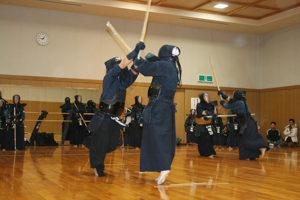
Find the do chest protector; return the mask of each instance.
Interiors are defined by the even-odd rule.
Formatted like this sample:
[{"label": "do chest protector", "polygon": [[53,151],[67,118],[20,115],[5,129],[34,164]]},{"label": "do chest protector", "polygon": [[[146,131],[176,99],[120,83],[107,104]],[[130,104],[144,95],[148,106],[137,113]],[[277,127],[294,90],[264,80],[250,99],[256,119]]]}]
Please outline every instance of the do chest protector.
[{"label": "do chest protector", "polygon": [[115,115],[118,116],[122,115],[122,114],[124,110],[126,94],[126,90],[124,91],[123,91],[119,89],[118,90],[116,94],[112,100],[101,99],[99,105],[99,110],[104,113],[111,115]]},{"label": "do chest protector", "polygon": [[148,98],[157,99],[159,98],[162,88],[162,86],[158,84],[154,83],[153,79],[149,87],[148,92]]}]

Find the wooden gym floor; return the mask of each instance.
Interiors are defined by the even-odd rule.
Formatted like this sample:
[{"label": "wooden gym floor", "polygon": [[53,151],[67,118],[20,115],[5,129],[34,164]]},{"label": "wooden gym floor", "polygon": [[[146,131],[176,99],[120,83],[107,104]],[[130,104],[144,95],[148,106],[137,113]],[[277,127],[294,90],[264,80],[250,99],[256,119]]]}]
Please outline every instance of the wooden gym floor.
[{"label": "wooden gym floor", "polygon": [[93,171],[89,166],[88,149],[75,148],[71,146],[60,146],[56,147],[26,147],[26,151],[11,152],[13,151],[0,152],[0,200],[13,199],[48,200],[86,199],[90,200],[97,199],[123,199],[143,200],[154,199],[179,199],[183,200],[192,199],[241,199],[245,200],[268,199],[300,199],[300,176],[298,166],[298,153],[300,148],[274,148],[267,152],[264,158],[257,161],[238,160],[238,150],[228,151],[229,149],[217,150],[217,157],[213,159],[200,157],[196,146],[177,146],[171,172],[167,180],[162,186],[157,187],[155,180],[159,173],[139,173],[139,162],[140,150],[119,148],[115,151],[107,155],[105,162],[107,176],[102,178],[95,177]]}]

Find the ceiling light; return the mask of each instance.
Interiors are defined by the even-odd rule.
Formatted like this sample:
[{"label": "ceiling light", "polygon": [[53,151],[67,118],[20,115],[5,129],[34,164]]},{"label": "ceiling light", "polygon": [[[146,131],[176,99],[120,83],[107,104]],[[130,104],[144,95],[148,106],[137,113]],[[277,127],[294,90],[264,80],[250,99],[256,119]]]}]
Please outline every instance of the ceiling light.
[{"label": "ceiling light", "polygon": [[222,3],[216,5],[213,7],[223,9],[229,6],[226,4],[220,4]]}]

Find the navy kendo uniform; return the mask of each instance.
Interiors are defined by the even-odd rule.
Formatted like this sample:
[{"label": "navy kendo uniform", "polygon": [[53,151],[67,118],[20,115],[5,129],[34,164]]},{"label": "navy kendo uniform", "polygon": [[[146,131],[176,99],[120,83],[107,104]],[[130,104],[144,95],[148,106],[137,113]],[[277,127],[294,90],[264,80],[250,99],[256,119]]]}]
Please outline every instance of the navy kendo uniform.
[{"label": "navy kendo uniform", "polygon": [[0,99],[0,145],[2,145],[7,131],[7,127],[8,123],[7,123],[9,119],[8,118],[7,111],[4,99]]},{"label": "navy kendo uniform", "polygon": [[[245,98],[246,92],[241,90],[235,90],[233,98],[229,98],[229,100],[226,104],[223,100],[219,103],[226,109],[235,110],[237,115],[237,119],[240,125],[239,132],[240,136],[239,147],[239,159],[249,159],[254,160],[259,157],[261,154],[260,148],[264,148],[269,151],[269,147],[264,142],[263,138],[261,134],[259,134],[256,121],[252,117]],[[218,95],[222,95],[223,99],[228,99],[228,96],[221,91],[218,91]]]},{"label": "navy kendo uniform", "polygon": [[[90,151],[90,158],[91,168],[95,168],[95,174],[101,177],[105,176],[104,169],[104,161],[107,153],[114,151],[117,147],[120,135],[120,129],[123,129],[125,125],[119,120],[119,116],[123,113],[124,109],[125,102],[126,96],[126,89],[136,80],[137,76],[132,71],[127,68],[122,69],[119,65],[121,62],[121,58],[115,57],[105,62],[107,72],[103,80],[103,87],[102,94],[100,99],[99,108],[95,113],[89,125],[88,126],[88,130],[93,133],[91,136],[86,138],[83,144],[88,147]],[[145,45],[142,43],[138,43],[134,51],[134,55],[132,57],[132,52],[126,57],[130,60],[136,57],[139,50],[145,48]]]},{"label": "navy kendo uniform", "polygon": [[[71,98],[67,97],[65,99],[65,105],[64,103],[61,107],[60,105],[61,111],[63,113],[70,113],[68,114],[63,114],[63,119],[66,120],[71,120],[72,118],[72,104],[70,103],[70,99]],[[62,137],[61,142],[63,146],[65,140],[70,140],[70,135],[72,134],[71,127],[70,128],[71,123],[69,122],[62,122]]]},{"label": "navy kendo uniform", "polygon": [[70,137],[70,144],[77,146],[78,145],[82,145],[86,134],[86,127],[82,118],[83,117],[85,116],[82,114],[87,112],[84,102],[83,104],[81,95],[75,95],[75,101],[72,106],[72,131]]},{"label": "navy kendo uniform", "polygon": [[[148,95],[149,101],[140,118],[140,122],[143,123],[143,132],[141,149],[140,168],[140,172],[151,171],[162,172],[160,171],[170,170],[175,153],[175,143],[176,139],[175,124],[175,113],[176,111],[174,102],[174,98],[177,86],[180,85],[181,79],[181,67],[178,58],[180,51],[178,47],[169,45],[165,45],[160,48],[158,58],[152,54],[148,54],[146,57],[147,60],[140,59],[135,61],[136,70],[145,76],[152,76],[153,78],[148,91]],[[175,61],[177,62],[179,69],[177,69]]]},{"label": "navy kendo uniform", "polygon": [[[24,125],[23,121],[25,120],[25,115],[24,108],[27,104],[21,104],[20,101],[20,96],[18,95],[14,95],[13,98],[13,104],[8,104],[8,108],[7,113],[10,120],[8,131],[6,132],[4,140],[1,148],[7,150],[14,150],[15,148],[19,150],[25,150],[24,133]],[[16,129],[16,138],[14,138],[14,129]],[[16,148],[14,144],[14,143],[14,139],[16,139]]]}]

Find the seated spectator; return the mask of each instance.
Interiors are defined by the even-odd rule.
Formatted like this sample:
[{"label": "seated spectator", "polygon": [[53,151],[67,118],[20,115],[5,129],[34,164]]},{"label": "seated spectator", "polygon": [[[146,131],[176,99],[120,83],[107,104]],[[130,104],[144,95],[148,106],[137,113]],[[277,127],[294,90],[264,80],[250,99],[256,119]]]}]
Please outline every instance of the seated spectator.
[{"label": "seated spectator", "polygon": [[295,120],[294,119],[290,119],[289,121],[289,125],[286,126],[284,131],[284,135],[286,135],[285,141],[280,144],[281,147],[287,146],[292,147],[296,147],[298,142],[298,138],[297,137],[298,131],[297,124],[295,124]]},{"label": "seated spectator", "polygon": [[269,130],[267,132],[267,141],[268,145],[272,145],[277,146],[282,142],[284,141],[280,138],[280,132],[277,128],[276,130],[276,122],[271,122],[270,125],[271,126]]}]

